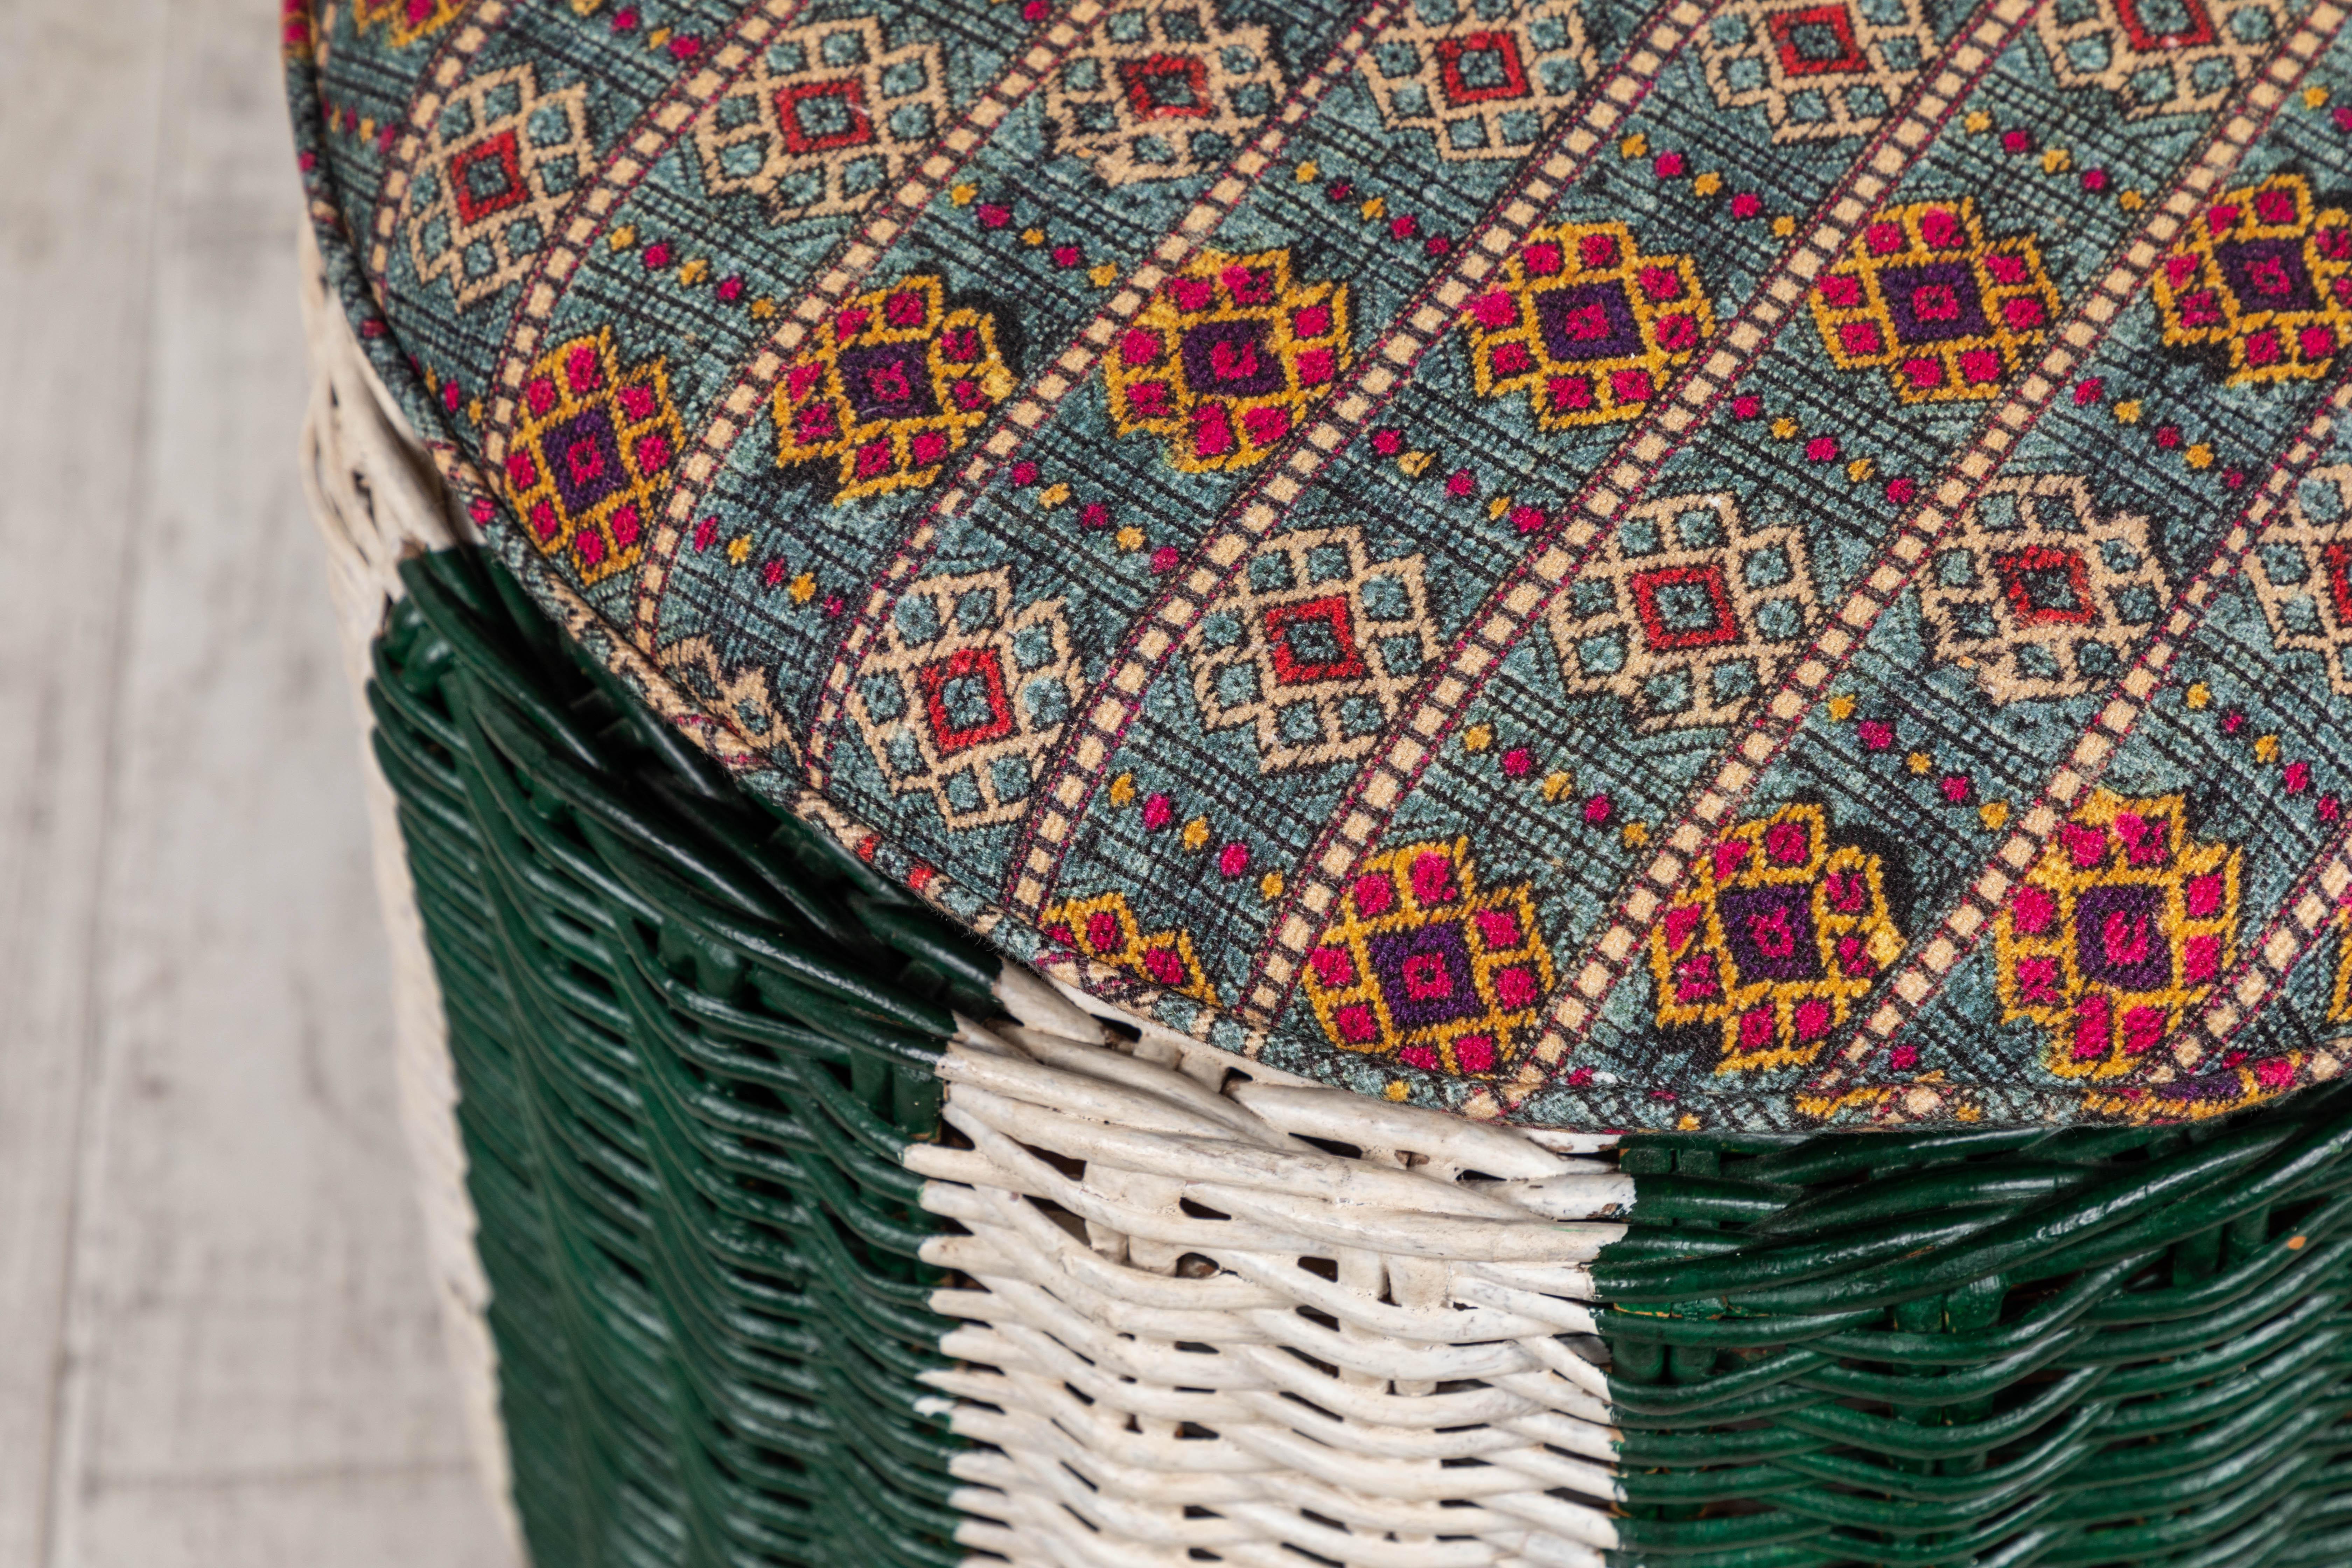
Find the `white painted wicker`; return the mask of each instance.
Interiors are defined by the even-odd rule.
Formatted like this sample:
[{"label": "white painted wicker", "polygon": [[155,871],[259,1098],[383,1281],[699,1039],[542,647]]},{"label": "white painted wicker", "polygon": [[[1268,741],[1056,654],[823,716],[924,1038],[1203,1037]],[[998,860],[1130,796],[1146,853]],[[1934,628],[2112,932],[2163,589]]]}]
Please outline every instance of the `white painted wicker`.
[{"label": "white painted wicker", "polygon": [[[330,300],[316,242],[305,225],[300,242],[301,297],[311,390],[300,438],[299,467],[309,507],[326,547],[329,590],[341,629],[346,671],[364,736],[372,727],[364,697],[371,641],[382,626],[386,604],[401,595],[397,563],[408,555],[455,544],[458,538],[439,480],[360,351],[342,311]],[[365,743],[362,754],[375,876],[392,957],[396,1079],[435,1289],[476,1461],[518,1557],[521,1538],[509,1495],[507,1452],[498,1400],[497,1357],[486,1319],[489,1290],[475,1250],[476,1216],[465,1184],[466,1159],[455,1114],[457,1089],[441,1005],[396,823],[395,799]]]},{"label": "white painted wicker", "polygon": [[932,1178],[924,1203],[970,1232],[930,1242],[925,1256],[971,1281],[934,1297],[940,1313],[966,1321],[942,1345],[964,1364],[939,1376],[955,1430],[982,1445],[956,1461],[965,1544],[1024,1564],[1126,1568],[1218,1560],[1271,1567],[1317,1560],[1370,1568],[1457,1568],[1522,1563],[1597,1568],[1614,1542],[1612,1442],[1586,1265],[1623,1227],[1604,1221],[1632,1201],[1632,1180],[1592,1155],[1613,1140],[1512,1131],[1307,1084],[1135,1020],[1107,1038],[1061,1009],[1018,1006],[1032,1026],[992,1034],[968,1027],[945,1063],[947,1124],[971,1146],[916,1145],[908,1163]]},{"label": "white painted wicker", "polygon": [[[964,1544],[1025,1568],[1155,1568],[1202,1560],[1291,1568],[1316,1559],[1356,1568],[1598,1568],[1614,1542],[1612,1432],[1586,1265],[1622,1227],[1607,1220],[1632,1201],[1632,1183],[1598,1154],[1612,1139],[1508,1131],[1307,1083],[1136,1020],[1010,970],[999,991],[1022,1027],[966,1026],[943,1066],[948,1140],[910,1149],[929,1208],[964,1229],[929,1243],[925,1256],[961,1277],[934,1302],[951,1320],[940,1408],[975,1446],[955,1461]],[[305,305],[314,384],[301,459],[357,694],[401,558],[460,538],[435,474],[326,297],[315,250],[305,238]],[[370,756],[367,774],[379,884],[394,961],[401,1093],[444,1317],[482,1471],[513,1531],[491,1342],[442,1014],[385,784]]]}]

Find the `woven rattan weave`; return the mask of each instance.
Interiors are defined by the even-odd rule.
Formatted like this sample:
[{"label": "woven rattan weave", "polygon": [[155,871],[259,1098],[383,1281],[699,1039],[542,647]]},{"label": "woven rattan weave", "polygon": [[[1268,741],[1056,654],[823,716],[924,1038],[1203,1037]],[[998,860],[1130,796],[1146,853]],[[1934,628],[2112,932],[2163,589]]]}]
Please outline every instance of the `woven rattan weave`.
[{"label": "woven rattan weave", "polygon": [[1407,1153],[1428,1113],[1229,1074],[1206,1047],[1086,1051],[1006,1026],[1032,1059],[1000,1059],[955,1014],[996,1015],[994,964],[820,834],[748,804],[703,757],[622,700],[478,557],[454,551],[412,560],[377,647],[371,700],[448,1011],[520,1511],[539,1563],[946,1563],[979,1552],[1025,1563],[1669,1564],[1680,1568],[2332,1564],[2352,1559],[2352,1352],[2346,1348],[2352,1104],[2338,1091],[2189,1131],[1993,1131],[1736,1142],[1650,1137],[1624,1146],[1632,1226],[1588,1271],[1621,1178],[1499,1129],[1436,1155]]},{"label": "woven rattan weave", "polygon": [[706,763],[604,693],[468,555],[450,552],[414,561],[376,657],[376,754],[397,792],[421,908],[446,1002],[520,1512],[539,1563],[953,1563],[944,1423],[918,1408],[946,1325],[926,1304],[940,1278],[915,1257],[931,1228],[900,1151],[936,1124],[940,1089],[929,1068],[952,1021],[928,995],[953,989],[943,968],[971,963],[942,936],[910,937],[902,906],[851,860],[802,828],[751,815]]},{"label": "woven rattan weave", "polygon": [[1612,1389],[1630,1514],[1619,1526],[1631,1560],[1701,1568],[1828,1568],[1847,1564],[2128,1564],[2233,1568],[2352,1562],[2352,1351],[2346,1346],[2352,1102],[2335,1091],[2247,1121],[2189,1131],[2008,1131],[1882,1140],[1831,1137],[1772,1150],[1641,1140],[1622,1154],[1640,1184],[1634,1227],[1595,1272],[1614,1361]]},{"label": "woven rattan weave", "polygon": [[317,376],[303,462],[373,722],[381,875],[402,989],[402,1076],[441,1298],[478,1432],[540,1568],[2329,1568],[2352,1563],[2352,33],[2342,0],[358,0],[286,10],[286,72],[318,253],[305,268]]}]

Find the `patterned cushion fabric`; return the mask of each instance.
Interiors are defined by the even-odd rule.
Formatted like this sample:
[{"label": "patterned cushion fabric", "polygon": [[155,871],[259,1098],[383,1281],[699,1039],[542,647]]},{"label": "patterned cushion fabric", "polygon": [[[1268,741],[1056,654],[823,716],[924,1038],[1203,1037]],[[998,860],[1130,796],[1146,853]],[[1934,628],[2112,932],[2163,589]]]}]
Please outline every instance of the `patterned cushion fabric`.
[{"label": "patterned cushion fabric", "polygon": [[2201,1117],[2337,1073],[2348,1048],[2352,653],[2352,39],[2333,0],[345,0],[289,14],[284,44],[311,207],[348,310],[463,505],[530,590],[646,700],[737,770],[1013,955],[1206,1041],[1367,1093],[1551,1126],[1732,1129]]}]

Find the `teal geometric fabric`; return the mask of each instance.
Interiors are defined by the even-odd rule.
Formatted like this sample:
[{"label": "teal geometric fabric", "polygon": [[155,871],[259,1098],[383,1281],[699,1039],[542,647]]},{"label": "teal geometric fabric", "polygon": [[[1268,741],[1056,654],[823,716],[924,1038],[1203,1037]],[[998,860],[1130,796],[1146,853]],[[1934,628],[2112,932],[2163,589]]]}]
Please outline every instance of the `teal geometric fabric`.
[{"label": "teal geometric fabric", "polygon": [[1361,1092],[1550,1126],[1739,1129],[2200,1118],[2339,1073],[2352,1021],[2352,40],[2331,0],[763,0],[762,4],[362,0],[287,16],[287,70],[314,220],[360,336],[475,522],[536,596],[641,697],[736,770],[1000,946],[1058,978],[1234,1051]]}]

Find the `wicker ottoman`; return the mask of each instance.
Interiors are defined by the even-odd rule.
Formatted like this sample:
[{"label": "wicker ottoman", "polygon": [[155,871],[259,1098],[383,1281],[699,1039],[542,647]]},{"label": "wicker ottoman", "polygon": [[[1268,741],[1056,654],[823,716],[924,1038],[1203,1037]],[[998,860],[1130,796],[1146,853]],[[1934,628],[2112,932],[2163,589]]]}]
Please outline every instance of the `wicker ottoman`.
[{"label": "wicker ottoman", "polygon": [[2335,424],[2352,390],[2350,41],[2331,5],[970,5],[929,10],[363,1],[287,16],[288,59],[320,237],[306,271],[315,388],[303,459],[369,727],[410,1132],[485,1473],[538,1564],[1644,1564],[1658,1568],[2336,1564],[2352,1560],[2352,851],[2337,795],[2352,632],[2352,471]]}]

